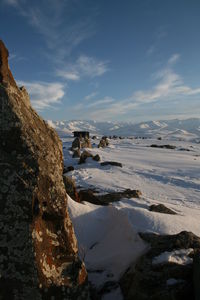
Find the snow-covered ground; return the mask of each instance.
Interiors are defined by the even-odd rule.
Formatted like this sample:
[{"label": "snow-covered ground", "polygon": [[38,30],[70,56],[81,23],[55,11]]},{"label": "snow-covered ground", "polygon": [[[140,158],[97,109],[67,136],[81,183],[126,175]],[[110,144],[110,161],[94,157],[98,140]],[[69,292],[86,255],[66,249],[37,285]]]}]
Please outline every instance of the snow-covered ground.
[{"label": "snow-covered ground", "polygon": [[[103,166],[89,158],[85,164],[78,165],[78,159],[73,159],[69,148],[73,139],[71,136],[62,136],[64,149],[65,166],[73,165],[76,169],[69,173],[76,181],[77,186],[85,188],[94,187],[102,193],[123,190],[128,188],[141,190],[143,196],[139,199],[123,199],[108,206],[99,206],[89,203],[79,204],[69,198],[69,209],[79,244],[80,255],[85,262],[88,272],[90,281],[99,288],[107,282],[113,282],[117,281],[130,264],[136,261],[140,255],[148,250],[148,245],[139,237],[138,232],[152,232],[160,234],[174,234],[184,230],[191,231],[200,237],[200,144],[193,138],[187,139],[185,132],[179,132],[179,137],[161,135],[162,141],[156,138],[140,139],[111,139],[109,147],[102,149],[97,149],[98,140],[91,140],[94,142],[93,149],[88,149],[91,153],[100,155],[102,161],[114,161],[121,162],[123,167],[109,166]],[[175,211],[178,215],[163,214],[149,211],[149,205],[162,203]],[[104,295],[102,299],[123,299],[119,287]],[[168,144],[176,146],[176,149],[151,148],[151,144],[164,145]]]}]

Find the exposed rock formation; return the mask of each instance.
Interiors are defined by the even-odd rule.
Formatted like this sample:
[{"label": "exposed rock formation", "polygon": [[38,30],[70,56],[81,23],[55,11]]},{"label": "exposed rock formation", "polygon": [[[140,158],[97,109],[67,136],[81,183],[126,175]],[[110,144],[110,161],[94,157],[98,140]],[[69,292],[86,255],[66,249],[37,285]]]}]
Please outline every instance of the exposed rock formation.
[{"label": "exposed rock formation", "polygon": [[106,162],[102,162],[101,165],[101,166],[105,166],[109,165],[114,166],[122,167],[122,164],[118,162],[112,161],[104,161]]},{"label": "exposed rock formation", "polygon": [[94,204],[101,205],[107,205],[110,203],[122,200],[124,198],[140,198],[142,194],[141,191],[137,190],[126,189],[126,190],[118,192],[112,192],[100,195],[97,195],[97,191],[89,189],[87,190],[81,190],[78,192],[80,201],[82,202],[83,201],[90,202]]},{"label": "exposed rock formation", "polygon": [[100,161],[100,158],[99,154],[97,154],[93,156],[93,160],[98,161]]},{"label": "exposed rock formation", "polygon": [[92,157],[94,156],[89,152],[85,150],[84,150],[81,155],[80,157],[79,164],[81,164],[85,163],[87,158]]},{"label": "exposed rock formation", "polygon": [[89,138],[85,137],[87,138],[84,138],[76,137],[72,143],[72,150],[75,150],[83,148],[92,148],[92,146]]},{"label": "exposed rock formation", "polygon": [[157,205],[154,204],[150,206],[149,209],[151,211],[160,213],[169,214],[176,215],[177,213],[170,209],[165,206],[166,205],[161,204],[157,204]]},{"label": "exposed rock formation", "polygon": [[[195,290],[196,295],[199,295],[199,265],[198,258],[194,268],[195,271],[193,275],[193,268],[192,259],[194,254],[200,250],[200,238],[189,232],[184,231],[174,235],[160,235],[149,233],[141,233],[140,235],[146,242],[150,243],[151,247],[149,251],[139,259],[138,263],[130,267],[122,277],[120,283],[125,300],[155,300],[159,299],[172,300],[177,300],[200,299],[194,297],[193,276],[194,279],[196,289]],[[180,264],[173,260],[171,262],[153,263],[154,259],[166,251],[169,252],[182,249],[188,249],[188,258],[191,263],[185,264],[184,263]]]},{"label": "exposed rock formation", "polygon": [[31,107],[28,95],[24,88],[18,88],[8,66],[8,51],[0,40],[0,102],[1,106],[0,117],[0,175],[0,242],[0,299],[7,299],[33,300],[42,299],[88,299],[87,283],[87,276],[85,268],[79,259],[77,253],[77,243],[67,206],[67,196],[63,181],[63,163],[62,144],[55,131],[44,122]]},{"label": "exposed rock formation", "polygon": [[71,157],[76,158],[80,158],[81,154],[80,149],[76,149],[75,151],[74,149],[73,156]]},{"label": "exposed rock formation", "polygon": [[98,145],[98,148],[104,148],[109,145],[109,141],[108,141],[107,137],[103,136],[100,141]]},{"label": "exposed rock formation", "polygon": [[80,202],[80,201],[76,187],[76,184],[74,179],[68,176],[64,175],[63,176],[64,183],[66,190],[67,194],[74,200],[78,202]]}]

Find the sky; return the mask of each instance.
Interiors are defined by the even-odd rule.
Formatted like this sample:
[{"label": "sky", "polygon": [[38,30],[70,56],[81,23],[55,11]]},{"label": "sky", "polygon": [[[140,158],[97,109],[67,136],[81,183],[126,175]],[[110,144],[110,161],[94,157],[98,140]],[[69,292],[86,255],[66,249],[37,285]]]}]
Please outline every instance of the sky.
[{"label": "sky", "polygon": [[59,120],[75,120],[126,121],[137,122],[151,120],[181,118],[200,117],[200,0],[57,0],[0,0],[0,37],[4,42],[9,50],[10,56],[9,61],[10,67],[19,86],[24,85],[28,90],[32,104],[39,114],[46,119]]}]

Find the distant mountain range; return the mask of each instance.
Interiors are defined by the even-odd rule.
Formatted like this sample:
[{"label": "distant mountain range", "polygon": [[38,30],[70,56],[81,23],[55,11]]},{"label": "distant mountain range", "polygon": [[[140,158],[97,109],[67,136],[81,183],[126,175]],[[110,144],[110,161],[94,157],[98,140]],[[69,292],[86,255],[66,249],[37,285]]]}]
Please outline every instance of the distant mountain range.
[{"label": "distant mountain range", "polygon": [[200,118],[189,118],[191,119],[180,120],[176,119],[172,120],[158,121],[152,121],[144,122],[136,124],[129,122],[102,122],[89,120],[87,121],[74,120],[72,121],[57,121],[47,120],[48,124],[57,130],[58,134],[62,137],[69,135],[71,135],[73,131],[77,131],[81,130],[85,131],[89,131],[91,135],[105,135],[130,136],[153,137],[167,137],[171,139],[185,139],[183,140],[200,139]]}]

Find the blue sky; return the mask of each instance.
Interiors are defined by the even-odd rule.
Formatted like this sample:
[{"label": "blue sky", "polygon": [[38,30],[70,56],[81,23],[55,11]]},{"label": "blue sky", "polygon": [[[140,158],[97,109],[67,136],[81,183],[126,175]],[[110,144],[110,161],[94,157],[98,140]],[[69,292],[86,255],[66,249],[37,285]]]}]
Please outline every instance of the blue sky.
[{"label": "blue sky", "polygon": [[10,52],[10,66],[19,85],[25,85],[30,95],[33,106],[44,118],[56,120],[79,119],[92,119],[102,121],[115,120],[135,122],[156,119],[200,117],[200,40],[199,36],[200,24],[200,0],[124,0],[33,0],[0,0],[0,36],[6,44]]}]

